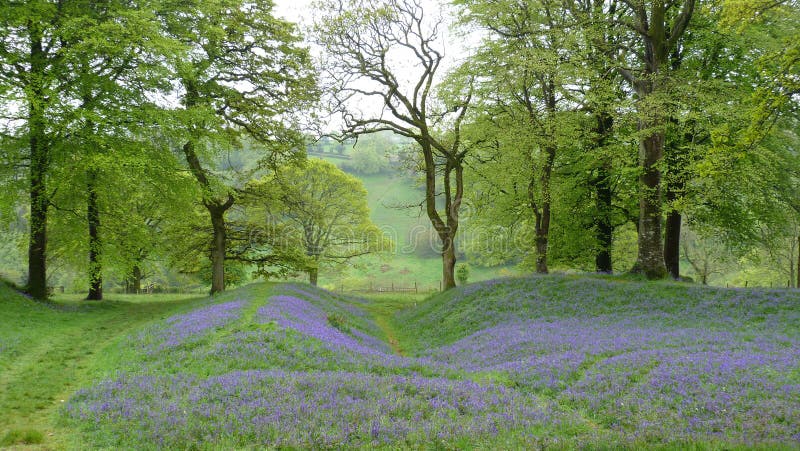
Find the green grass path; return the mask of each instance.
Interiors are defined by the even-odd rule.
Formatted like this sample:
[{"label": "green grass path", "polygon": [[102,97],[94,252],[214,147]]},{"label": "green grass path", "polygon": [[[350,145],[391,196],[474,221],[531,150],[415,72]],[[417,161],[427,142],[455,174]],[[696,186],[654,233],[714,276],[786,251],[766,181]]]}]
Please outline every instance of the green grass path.
[{"label": "green grass path", "polygon": [[391,294],[385,295],[377,294],[373,294],[366,297],[371,301],[365,306],[365,310],[370,313],[377,326],[384,332],[386,340],[394,352],[399,355],[403,356],[407,356],[408,342],[406,338],[400,335],[399,328],[395,322],[395,314],[400,310],[408,308],[412,308],[426,299],[427,295],[421,295],[407,294],[403,295]]},{"label": "green grass path", "polygon": [[44,449],[62,449],[69,439],[56,423],[56,413],[61,404],[79,388],[86,385],[94,375],[112,370],[105,361],[107,356],[104,350],[118,338],[150,321],[166,317],[192,304],[193,299],[165,296],[150,297],[110,296],[113,300],[92,303],[61,299],[48,306],[17,298],[9,291],[3,290],[0,294],[0,308],[3,312],[3,320],[0,324],[0,343],[13,339],[11,347],[0,355],[0,446],[6,436],[13,431],[36,431],[42,434]]}]

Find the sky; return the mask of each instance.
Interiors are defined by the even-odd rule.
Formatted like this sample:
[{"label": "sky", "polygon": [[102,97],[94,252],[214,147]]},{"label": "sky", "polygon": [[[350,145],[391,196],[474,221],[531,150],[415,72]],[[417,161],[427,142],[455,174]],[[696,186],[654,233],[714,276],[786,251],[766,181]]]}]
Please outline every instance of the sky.
[{"label": "sky", "polygon": [[301,23],[303,18],[309,18],[311,10],[311,6],[312,0],[274,0],[276,15],[281,16],[291,21]]},{"label": "sky", "polygon": [[[302,33],[306,35],[314,16],[312,4],[315,0],[274,0],[275,10],[275,15],[297,23]],[[464,43],[465,37],[456,38],[446,27],[440,30],[445,40],[444,44],[437,45],[440,49],[444,50],[445,58],[437,74],[439,81],[452,68],[465,58],[467,54]],[[417,80],[419,69],[416,65],[416,61],[412,58],[407,66],[403,64],[394,64],[395,72],[400,80],[406,80],[406,88],[410,89]],[[372,116],[381,114],[382,102],[379,106],[374,97],[355,101],[351,108],[360,111],[361,115]],[[447,2],[440,0],[420,0],[426,11],[436,11]],[[309,45],[312,55],[320,57],[321,49],[313,45]],[[339,121],[332,118],[329,126],[336,127]],[[473,34],[472,38],[466,37],[469,42],[477,36]],[[447,13],[444,13],[445,20],[450,17]],[[438,15],[433,14],[429,17]]]}]

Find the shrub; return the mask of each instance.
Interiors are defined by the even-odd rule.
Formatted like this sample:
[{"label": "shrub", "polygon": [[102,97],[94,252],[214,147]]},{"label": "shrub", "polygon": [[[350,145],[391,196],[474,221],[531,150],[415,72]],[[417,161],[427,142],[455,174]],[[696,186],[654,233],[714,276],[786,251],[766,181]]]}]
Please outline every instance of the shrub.
[{"label": "shrub", "polygon": [[460,284],[467,284],[469,277],[469,268],[467,264],[461,264],[457,266],[456,273],[456,278]]}]

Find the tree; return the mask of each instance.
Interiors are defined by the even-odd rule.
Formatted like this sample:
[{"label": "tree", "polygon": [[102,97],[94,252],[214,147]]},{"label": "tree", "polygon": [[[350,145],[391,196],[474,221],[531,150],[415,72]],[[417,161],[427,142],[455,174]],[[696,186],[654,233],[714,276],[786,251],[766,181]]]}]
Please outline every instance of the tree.
[{"label": "tree", "polygon": [[508,117],[494,134],[511,132],[511,136],[504,139],[512,154],[518,153],[522,158],[516,162],[527,170],[525,203],[531,216],[535,234],[536,273],[548,273],[548,251],[553,209],[553,173],[560,149],[572,145],[576,134],[575,119],[569,113],[581,106],[567,94],[566,86],[577,84],[576,66],[562,55],[566,49],[574,49],[568,29],[570,24],[560,2],[544,0],[485,2],[469,0],[455,2],[463,7],[464,19],[468,25],[475,24],[489,32],[474,60],[482,75],[477,92],[487,113],[492,118],[486,124],[498,124],[500,115]]},{"label": "tree", "polygon": [[53,195],[65,181],[55,178],[53,172],[58,166],[81,161],[80,173],[86,171],[87,211],[86,220],[89,230],[91,268],[92,274],[89,298],[102,299],[102,285],[100,263],[100,219],[95,180],[98,172],[92,152],[108,151],[111,130],[118,140],[124,133],[130,141],[131,129],[141,124],[142,116],[138,115],[145,100],[144,91],[163,80],[151,69],[158,66],[155,54],[165,56],[171,48],[159,34],[153,5],[146,1],[134,2],[111,0],[88,2],[75,0],[65,1],[6,2],[0,8],[0,68],[0,91],[8,111],[20,113],[10,120],[7,132],[20,140],[27,140],[27,152],[30,204],[29,262],[28,290],[36,299],[47,296],[48,211],[53,205]]},{"label": "tree", "polygon": [[[456,237],[459,225],[459,213],[464,193],[464,159],[467,153],[461,142],[461,126],[470,104],[472,95],[471,82],[452,84],[447,104],[437,103],[433,93],[445,58],[440,33],[444,25],[442,15],[429,15],[417,0],[388,0],[378,5],[364,0],[340,0],[316,6],[323,12],[315,27],[315,39],[327,54],[324,73],[331,85],[332,104],[344,119],[344,134],[351,136],[387,131],[412,139],[418,145],[421,156],[420,170],[425,176],[425,210],[442,244],[443,285],[446,290],[455,287]],[[437,180],[441,180],[444,211],[440,212],[437,207]],[[360,107],[377,102],[382,111],[365,111]]]},{"label": "tree", "polygon": [[689,263],[692,268],[695,275],[703,285],[708,285],[710,277],[716,274],[722,274],[726,264],[730,257],[723,243],[713,237],[701,237],[689,230],[684,229],[682,232],[681,246],[685,260]]},{"label": "tree", "polygon": [[293,24],[273,16],[271,1],[216,0],[212,1],[191,0],[170,5],[173,9],[164,12],[165,32],[185,45],[187,50],[184,54],[172,61],[175,77],[180,83],[179,95],[183,109],[177,114],[183,142],[181,149],[191,172],[203,191],[202,202],[210,217],[212,232],[210,259],[212,272],[211,292],[216,293],[225,289],[224,263],[226,254],[226,231],[225,216],[236,200],[235,190],[214,174],[201,157],[236,147],[238,138],[243,135],[251,137],[266,150],[264,159],[278,159],[304,148],[303,136],[292,122],[295,113],[310,104],[316,96],[315,83],[307,50],[299,46],[300,39]]},{"label": "tree", "polygon": [[82,183],[86,191],[86,223],[88,231],[89,285],[87,300],[101,300],[103,296],[103,265],[101,257],[105,247],[103,238],[105,228],[100,221],[105,212],[99,202],[103,190],[114,191],[127,191],[123,184],[139,185],[139,179],[163,176],[165,167],[172,169],[176,163],[171,156],[164,158],[164,143],[151,138],[153,128],[159,126],[159,109],[147,97],[164,83],[164,69],[158,59],[172,56],[177,49],[177,44],[161,35],[155,14],[146,8],[144,12],[137,11],[125,2],[97,2],[86,8],[87,20],[106,20],[102,31],[105,39],[92,40],[79,46],[80,54],[75,56],[71,71],[79,76],[74,88],[74,97],[80,100],[79,106],[64,127],[69,131],[62,141],[72,148],[74,162],[76,152],[80,154],[80,161],[74,169],[76,174],[85,173]]},{"label": "tree", "polygon": [[759,74],[755,84],[757,86],[755,99],[757,106],[753,111],[750,125],[741,137],[741,145],[752,146],[768,136],[779,119],[786,114],[792,115],[796,112],[800,95],[800,16],[800,3],[796,0],[753,0],[746,2],[731,0],[723,0],[722,24],[726,32],[745,34],[759,32],[770,36],[773,44],[760,46],[759,58],[753,63]]},{"label": "tree", "polygon": [[[319,269],[324,265],[334,263],[343,263],[355,257],[387,249],[392,245],[383,238],[381,231],[370,221],[366,190],[358,179],[343,172],[331,163],[317,159],[310,159],[304,167],[290,166],[282,168],[270,177],[251,182],[246,188],[250,210],[247,215],[264,221],[268,233],[282,242],[278,247],[273,244],[273,249],[291,248],[293,243],[299,243],[305,256],[300,267],[307,272],[311,285],[317,285]],[[284,255],[291,254],[284,249]]]},{"label": "tree", "polygon": [[0,91],[3,95],[4,111],[11,112],[11,129],[7,132],[16,139],[27,141],[28,191],[30,202],[27,291],[36,299],[47,298],[47,222],[51,191],[48,187],[48,180],[59,131],[59,123],[72,107],[65,93],[69,93],[79,77],[69,70],[75,54],[73,50],[82,42],[90,41],[96,37],[102,38],[103,21],[89,20],[91,14],[78,1],[52,2],[42,0],[29,2],[4,2],[0,8]]},{"label": "tree", "polygon": [[574,23],[572,31],[578,37],[570,54],[578,67],[578,90],[576,101],[581,102],[581,109],[589,115],[590,129],[584,132],[584,138],[587,164],[584,169],[589,175],[585,182],[593,198],[593,204],[591,216],[595,239],[595,271],[603,273],[612,273],[614,266],[613,257],[614,231],[628,221],[627,177],[620,177],[621,169],[629,168],[628,154],[623,143],[628,134],[626,112],[631,108],[619,81],[619,76],[615,70],[618,47],[625,32],[617,24],[616,17],[621,5],[620,0],[602,1],[568,2],[567,10]]},{"label": "tree", "polygon": [[[637,107],[639,114],[639,168],[641,172],[639,182],[639,221],[638,258],[635,270],[641,272],[651,279],[663,278],[667,275],[662,244],[662,173],[659,166],[663,156],[667,115],[663,97],[665,85],[670,68],[670,55],[677,49],[694,13],[696,0],[671,1],[655,0],[648,2],[640,0],[622,0],[627,7],[621,22],[632,31],[630,42],[622,48],[629,49],[617,69],[638,96]],[[631,64],[639,64],[637,69],[630,68]]]},{"label": "tree", "polygon": [[370,175],[385,172],[391,169],[391,163],[388,156],[394,149],[395,145],[391,139],[392,135],[387,133],[378,133],[360,137],[353,147],[353,149],[350,153],[350,160],[345,160],[341,166],[345,171],[366,175]]}]

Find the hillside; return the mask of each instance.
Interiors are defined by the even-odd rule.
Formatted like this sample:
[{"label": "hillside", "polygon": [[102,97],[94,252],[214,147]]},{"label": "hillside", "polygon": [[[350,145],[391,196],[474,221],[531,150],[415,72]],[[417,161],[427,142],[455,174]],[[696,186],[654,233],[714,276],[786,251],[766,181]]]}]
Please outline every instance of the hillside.
[{"label": "hillside", "polygon": [[90,384],[115,367],[105,362],[115,355],[106,348],[116,340],[147,323],[191,308],[204,301],[177,296],[135,296],[111,295],[109,300],[101,303],[88,303],[76,300],[59,300],[46,304],[34,302],[0,282],[0,447],[15,443],[44,443],[48,449],[62,449],[67,447],[71,431],[57,427],[54,420],[63,404],[79,387]]},{"label": "hillside", "polygon": [[[438,242],[429,220],[420,204],[424,198],[424,190],[413,177],[397,169],[389,171],[373,174],[351,173],[361,181],[368,193],[368,203],[370,210],[370,218],[395,244],[395,249],[389,252],[361,257],[353,261],[353,265],[343,274],[323,272],[320,277],[320,285],[337,290],[343,287],[347,290],[396,286],[401,287],[414,287],[415,283],[422,292],[438,290],[441,279],[441,256],[437,250]],[[482,267],[461,257],[459,263],[470,263],[470,281],[486,280],[510,273],[510,267]],[[327,155],[310,155],[338,165],[342,165],[342,160]],[[462,217],[461,230],[465,231],[469,218]]]},{"label": "hillside", "polygon": [[747,445],[770,443],[800,444],[800,314],[800,293],[775,290],[717,289],[668,283],[649,284],[583,277],[532,277],[514,280],[493,280],[458,289],[397,317],[407,347],[419,355],[514,387],[526,393],[544,395],[609,432],[624,443],[642,441],[660,443],[670,440],[726,442]]},{"label": "hillside", "polygon": [[[121,448],[238,448],[254,446],[375,448],[417,447],[478,448],[599,445],[622,446],[706,444],[711,446],[800,445],[800,330],[800,293],[778,291],[718,290],[672,284],[647,284],[599,278],[550,277],[490,281],[463,287],[422,302],[372,301],[336,295],[301,284],[254,285],[225,294],[188,312],[166,318],[126,336],[111,348],[107,376],[73,395],[61,412],[64,423],[83,432],[82,440],[94,446]],[[389,305],[409,307],[389,319],[385,316]],[[387,337],[400,340],[389,347]]]}]

